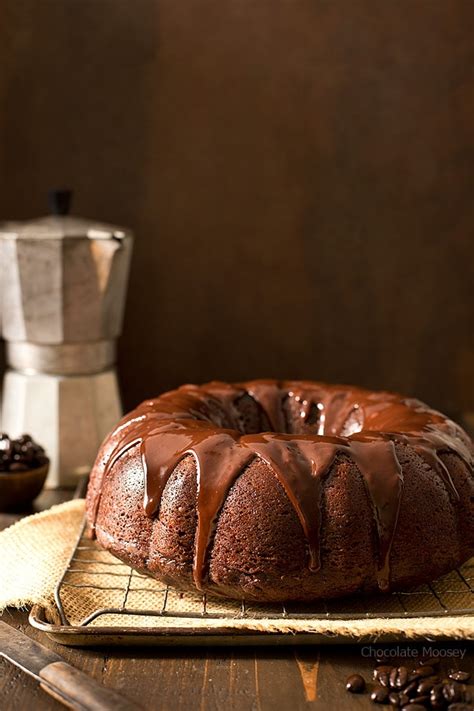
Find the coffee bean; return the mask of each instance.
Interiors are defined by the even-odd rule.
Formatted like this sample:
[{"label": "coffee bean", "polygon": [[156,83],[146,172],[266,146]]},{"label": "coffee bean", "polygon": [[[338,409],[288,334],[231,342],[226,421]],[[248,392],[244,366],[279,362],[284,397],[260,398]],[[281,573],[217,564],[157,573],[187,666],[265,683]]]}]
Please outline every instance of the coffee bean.
[{"label": "coffee bean", "polygon": [[448,711],[474,711],[474,706],[470,703],[461,702],[457,702],[457,703],[450,704],[448,707]]},{"label": "coffee bean", "polygon": [[408,669],[403,666],[396,668],[395,666],[392,670],[389,677],[389,683],[391,688],[396,689],[401,689],[407,684],[408,680]]},{"label": "coffee bean", "polygon": [[[388,699],[390,704],[397,707],[401,704],[400,698],[400,694],[398,692],[392,691],[389,695]],[[408,698],[407,700],[406,704],[407,702],[408,704]]]},{"label": "coffee bean", "polygon": [[426,707],[423,705],[410,703],[410,704],[403,707],[402,706],[402,711],[426,711]]},{"label": "coffee bean", "polygon": [[429,704],[430,699],[429,695],[421,695],[410,699],[409,704],[413,705],[417,705],[417,704],[424,707],[425,705]]},{"label": "coffee bean", "polygon": [[405,667],[401,666],[398,670],[398,677],[396,681],[397,688],[401,688],[405,687],[408,682],[409,670]]},{"label": "coffee bean", "polygon": [[423,657],[418,660],[418,665],[421,666],[430,666],[435,667],[439,666],[440,662],[441,661],[437,658],[429,657]]},{"label": "coffee bean", "polygon": [[438,683],[433,686],[431,690],[430,696],[430,700],[432,707],[436,704],[440,704],[444,704],[445,699],[443,693],[443,689],[444,687],[442,683]]},{"label": "coffee bean", "polygon": [[358,694],[364,692],[366,686],[364,678],[358,674],[352,674],[347,678],[346,685],[346,690],[352,693]]},{"label": "coffee bean", "polygon": [[373,672],[373,679],[378,681],[380,674],[387,674],[387,679],[393,667],[391,666],[385,665],[381,665],[377,667],[376,667]]},{"label": "coffee bean", "polygon": [[11,465],[10,463],[9,471],[14,472],[23,472],[28,470],[28,467],[26,463],[19,461],[14,461]]},{"label": "coffee bean", "polygon": [[377,686],[372,692],[370,696],[371,700],[375,703],[382,704],[387,704],[389,697],[389,693],[388,689],[382,686]]},{"label": "coffee bean", "polygon": [[430,692],[434,685],[439,683],[439,677],[433,676],[434,677],[429,677],[419,682],[417,689],[418,694],[424,695]]},{"label": "coffee bean", "polygon": [[417,671],[419,675],[423,678],[431,676],[434,674],[434,668],[430,665],[423,665],[419,667]]},{"label": "coffee bean", "polygon": [[12,460],[14,452],[10,442],[8,442],[8,445],[5,445],[4,442],[0,442],[0,445],[4,445],[5,446],[0,446],[0,452],[2,456],[2,459],[8,460]]},{"label": "coffee bean", "polygon": [[404,692],[407,696],[408,697],[412,697],[417,695],[418,685],[418,681],[415,680],[410,683],[404,688]]},{"label": "coffee bean", "polygon": [[469,680],[471,676],[470,672],[466,672],[461,670],[450,670],[448,673],[449,678],[456,681],[461,682],[465,682]]},{"label": "coffee bean", "polygon": [[381,686],[385,687],[389,687],[389,674],[386,672],[382,672],[378,675],[377,680]]},{"label": "coffee bean", "polygon": [[445,699],[450,702],[458,702],[462,701],[463,689],[461,685],[456,682],[452,682],[443,685],[442,689],[442,693]]},{"label": "coffee bean", "polygon": [[473,693],[470,689],[466,689],[464,692],[464,702],[471,704],[473,703],[474,699]]}]

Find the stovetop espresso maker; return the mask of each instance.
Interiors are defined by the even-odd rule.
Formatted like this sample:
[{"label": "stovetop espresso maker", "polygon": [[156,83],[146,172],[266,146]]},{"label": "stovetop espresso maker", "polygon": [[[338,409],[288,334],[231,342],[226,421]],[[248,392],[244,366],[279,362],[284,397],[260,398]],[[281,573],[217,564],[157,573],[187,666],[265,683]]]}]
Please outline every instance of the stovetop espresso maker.
[{"label": "stovetop espresso maker", "polygon": [[115,366],[116,356],[116,340],[121,331],[132,245],[132,234],[129,230],[68,215],[70,199],[70,191],[55,191],[49,196],[53,215],[21,223],[7,223],[0,232],[1,269],[0,273],[2,330],[6,345],[7,370],[4,378],[1,428],[13,437],[27,433],[44,446],[51,460],[47,486],[74,486],[78,476],[90,471],[100,443],[122,414]]}]

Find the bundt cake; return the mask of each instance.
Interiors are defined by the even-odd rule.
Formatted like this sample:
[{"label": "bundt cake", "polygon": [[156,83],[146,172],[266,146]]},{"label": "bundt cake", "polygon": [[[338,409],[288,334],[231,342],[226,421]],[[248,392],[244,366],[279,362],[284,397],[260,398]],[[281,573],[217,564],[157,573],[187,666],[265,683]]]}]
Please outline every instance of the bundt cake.
[{"label": "bundt cake", "polygon": [[261,601],[314,600],[360,592],[387,591],[427,582],[459,565],[474,554],[474,517],[473,444],[461,427],[419,401],[391,393],[305,381],[257,380],[238,384],[215,382],[200,386],[186,385],[143,403],[122,419],[103,444],[92,472],[87,495],[87,514],[91,532],[102,546],[134,568],[181,589],[198,590],[233,598]]}]

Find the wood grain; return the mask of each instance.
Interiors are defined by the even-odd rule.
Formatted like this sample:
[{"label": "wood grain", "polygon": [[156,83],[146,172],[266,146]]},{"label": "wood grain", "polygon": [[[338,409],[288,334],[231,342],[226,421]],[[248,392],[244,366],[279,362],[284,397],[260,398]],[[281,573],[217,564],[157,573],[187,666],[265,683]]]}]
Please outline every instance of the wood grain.
[{"label": "wood grain", "polygon": [[[105,685],[120,691],[150,711],[167,711],[173,708],[201,711],[221,711],[224,707],[234,711],[271,711],[278,708],[302,711],[336,709],[351,711],[372,707],[366,695],[360,697],[348,694],[344,688],[345,678],[355,670],[370,680],[373,663],[362,657],[359,647],[331,647],[288,649],[269,648],[230,650],[162,649],[150,650],[130,649],[122,652],[115,650],[87,650],[69,649],[51,642],[26,626],[24,613],[14,613],[5,619],[63,656],[65,660],[83,670]],[[1,661],[0,666],[0,706],[7,711],[26,708],[45,709],[61,708],[22,673]],[[457,664],[460,668],[474,671],[474,657],[471,645],[452,644],[435,646],[468,650],[463,661]],[[308,670],[319,664],[316,693],[313,698],[310,685],[301,676],[301,659]],[[445,669],[457,663],[443,665]]]}]

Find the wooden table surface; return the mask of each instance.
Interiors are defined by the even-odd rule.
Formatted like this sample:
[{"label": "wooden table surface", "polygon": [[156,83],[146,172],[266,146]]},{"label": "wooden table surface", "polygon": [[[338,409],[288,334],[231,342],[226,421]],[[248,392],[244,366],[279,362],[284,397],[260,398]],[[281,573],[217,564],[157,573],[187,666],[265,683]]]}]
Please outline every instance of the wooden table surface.
[{"label": "wooden table surface", "polygon": [[[306,710],[321,709],[340,711],[376,708],[366,695],[354,696],[345,692],[344,683],[349,673],[357,670],[369,681],[374,663],[362,646],[314,646],[283,648],[266,647],[233,649],[229,648],[129,648],[123,651],[68,648],[53,642],[39,632],[29,627],[26,612],[7,610],[0,619],[25,632],[104,684],[121,691],[129,698],[140,703],[144,709],[166,711],[196,710],[203,711],[264,711],[276,709]],[[41,690],[35,681],[4,660],[0,659],[0,709],[7,711],[54,710],[64,708]],[[443,661],[444,669],[455,667],[474,672],[474,646],[464,643],[447,643],[430,645],[437,653],[463,654],[465,658]],[[43,492],[29,514],[70,498],[70,491]],[[0,530],[20,518],[21,514],[0,514]],[[370,649],[393,649],[397,645],[385,645]],[[423,653],[423,645],[417,645],[418,653]],[[407,644],[400,644],[400,650],[407,650]]]}]

